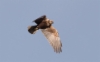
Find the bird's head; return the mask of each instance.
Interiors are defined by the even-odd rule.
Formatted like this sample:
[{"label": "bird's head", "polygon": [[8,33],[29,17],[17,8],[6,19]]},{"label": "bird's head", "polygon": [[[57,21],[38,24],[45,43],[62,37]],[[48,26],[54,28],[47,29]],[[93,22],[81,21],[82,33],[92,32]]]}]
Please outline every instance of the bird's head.
[{"label": "bird's head", "polygon": [[48,26],[51,27],[54,22],[50,20],[48,22]]},{"label": "bird's head", "polygon": [[49,24],[53,24],[54,22],[50,20],[49,21],[48,20]]}]

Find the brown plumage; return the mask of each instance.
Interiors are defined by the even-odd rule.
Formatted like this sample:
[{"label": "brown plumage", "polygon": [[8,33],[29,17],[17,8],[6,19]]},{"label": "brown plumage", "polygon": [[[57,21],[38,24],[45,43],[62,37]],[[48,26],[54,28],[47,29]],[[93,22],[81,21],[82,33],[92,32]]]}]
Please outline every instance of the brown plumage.
[{"label": "brown plumage", "polygon": [[62,48],[61,50],[62,45],[58,32],[52,25],[53,23],[53,21],[52,21],[45,17],[47,16],[45,15],[42,16],[33,21],[34,22],[38,25],[30,26],[28,28],[29,33],[34,34],[37,30],[41,29],[41,30],[44,35],[48,40],[51,45],[56,53],[58,53],[62,52]]}]

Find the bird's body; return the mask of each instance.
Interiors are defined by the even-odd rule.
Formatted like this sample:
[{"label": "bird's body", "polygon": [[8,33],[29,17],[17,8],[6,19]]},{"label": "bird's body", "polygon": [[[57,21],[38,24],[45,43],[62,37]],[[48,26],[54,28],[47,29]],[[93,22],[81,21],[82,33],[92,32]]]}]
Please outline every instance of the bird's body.
[{"label": "bird's body", "polygon": [[37,30],[41,29],[41,30],[45,37],[46,37],[53,48],[55,52],[59,53],[62,52],[61,47],[62,47],[62,43],[61,43],[59,35],[56,29],[52,26],[53,22],[54,21],[52,21],[45,17],[47,16],[44,15],[40,17],[33,21],[38,25],[30,26],[28,28],[29,33],[34,34]]}]

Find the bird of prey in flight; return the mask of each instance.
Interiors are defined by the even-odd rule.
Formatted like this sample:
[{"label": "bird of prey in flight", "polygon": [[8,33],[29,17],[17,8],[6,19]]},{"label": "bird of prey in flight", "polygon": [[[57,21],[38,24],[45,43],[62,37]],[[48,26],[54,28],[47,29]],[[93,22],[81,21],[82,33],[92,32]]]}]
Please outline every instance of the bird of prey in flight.
[{"label": "bird of prey in flight", "polygon": [[61,50],[62,45],[58,32],[52,25],[53,23],[53,21],[47,18],[46,15],[42,15],[42,16],[38,18],[33,21],[34,23],[35,21],[36,25],[30,26],[28,26],[28,32],[32,34],[35,34],[36,31],[40,29],[44,35],[47,39],[51,46],[53,47],[54,51],[54,52],[58,53],[62,52],[62,48]]}]

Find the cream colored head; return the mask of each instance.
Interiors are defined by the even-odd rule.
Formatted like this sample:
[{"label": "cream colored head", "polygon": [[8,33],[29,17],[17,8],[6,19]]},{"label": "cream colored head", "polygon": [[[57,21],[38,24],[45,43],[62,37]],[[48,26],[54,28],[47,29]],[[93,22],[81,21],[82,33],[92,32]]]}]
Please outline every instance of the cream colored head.
[{"label": "cream colored head", "polygon": [[47,26],[51,26],[53,23],[53,21],[47,18],[46,17],[46,22]]},{"label": "cream colored head", "polygon": [[53,24],[54,22],[51,20],[47,18],[47,20],[49,24]]}]

